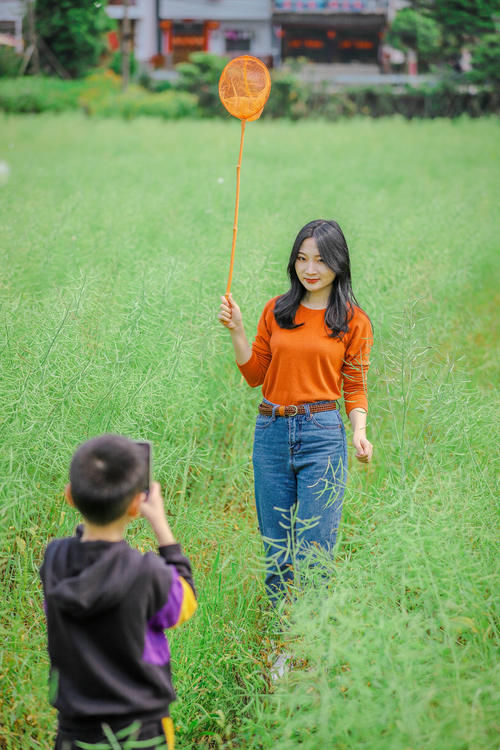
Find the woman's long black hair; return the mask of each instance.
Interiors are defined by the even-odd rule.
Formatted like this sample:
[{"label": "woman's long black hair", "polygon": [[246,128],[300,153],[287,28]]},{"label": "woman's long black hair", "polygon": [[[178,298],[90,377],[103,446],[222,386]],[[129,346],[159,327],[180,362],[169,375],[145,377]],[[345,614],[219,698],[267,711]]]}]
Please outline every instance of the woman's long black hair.
[{"label": "woman's long black hair", "polygon": [[354,306],[359,306],[352,290],[349,252],[344,235],[338,223],[332,220],[314,220],[305,225],[299,232],[294,242],[287,269],[291,284],[290,290],[277,299],[274,311],[275,320],[281,328],[294,329],[304,324],[295,324],[295,316],[306,290],[297,277],[295,265],[301,246],[305,239],[313,237],[315,239],[319,254],[328,267],[336,274],[334,279],[325,314],[325,324],[332,331],[329,335],[333,338],[341,338],[348,330],[354,311]]}]

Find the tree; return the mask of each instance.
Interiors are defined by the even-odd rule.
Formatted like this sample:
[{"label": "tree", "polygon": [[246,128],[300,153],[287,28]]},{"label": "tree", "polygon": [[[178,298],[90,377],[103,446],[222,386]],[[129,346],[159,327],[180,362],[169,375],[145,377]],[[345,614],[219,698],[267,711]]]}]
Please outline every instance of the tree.
[{"label": "tree", "polygon": [[125,91],[128,87],[131,69],[130,71],[131,44],[132,38],[130,18],[129,17],[129,10],[130,0],[123,0],[123,4],[124,12],[122,25],[121,44],[122,68],[122,90]]},{"label": "tree", "polygon": [[36,0],[36,31],[57,59],[72,76],[81,77],[97,64],[100,56],[107,48],[103,33],[114,28],[114,23],[107,15],[105,9],[106,2],[87,0]]},{"label": "tree", "polygon": [[421,62],[427,64],[434,59],[440,47],[441,35],[439,27],[434,19],[411,8],[404,8],[396,14],[386,40],[395,47],[405,50],[412,49],[416,51]]},{"label": "tree", "polygon": [[463,46],[469,46],[485,34],[489,34],[495,32],[495,17],[500,17],[500,0],[412,0],[411,4],[413,8],[437,21],[441,28],[442,34],[442,58],[447,59],[457,58]]},{"label": "tree", "polygon": [[462,42],[469,37],[476,37],[486,33],[491,33],[495,31],[494,17],[500,14],[500,0],[436,0],[429,8],[433,16],[447,32],[459,38]]},{"label": "tree", "polygon": [[492,84],[496,87],[500,87],[500,34],[485,34],[472,51],[472,61],[473,69],[467,76],[472,80],[479,83],[488,83]]}]

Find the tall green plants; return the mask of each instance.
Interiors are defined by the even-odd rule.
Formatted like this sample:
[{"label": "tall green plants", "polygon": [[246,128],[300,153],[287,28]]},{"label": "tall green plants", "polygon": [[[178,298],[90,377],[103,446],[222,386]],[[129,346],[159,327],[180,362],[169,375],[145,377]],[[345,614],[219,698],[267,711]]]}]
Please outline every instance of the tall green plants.
[{"label": "tall green plants", "polygon": [[[252,337],[264,301],[287,289],[286,264],[297,227],[316,216],[339,218],[349,240],[356,295],[374,322],[375,338],[370,375],[369,436],[376,448],[373,464],[358,468],[350,455],[350,474],[334,561],[322,559],[327,584],[304,566],[293,607],[277,616],[267,605],[263,583],[263,557],[253,501],[251,460],[253,427],[260,393],[243,383],[216,312],[227,271],[234,165],[226,146],[234,125],[220,121],[105,120],[67,113],[36,118],[8,115],[1,123],[9,180],[1,186],[0,381],[0,643],[0,744],[7,750],[44,750],[52,744],[56,717],[47,700],[47,662],[42,595],[37,570],[48,539],[72,533],[78,517],[63,500],[70,456],[80,441],[106,430],[153,440],[155,474],[162,483],[173,528],[193,561],[200,601],[196,618],[171,638],[173,674],[179,699],[172,709],[180,748],[337,748],[485,750],[493,744],[497,698],[494,664],[498,643],[495,480],[491,461],[498,414],[492,336],[498,219],[495,209],[497,125],[489,119],[415,122],[356,119],[335,123],[262,120],[249,143],[240,251],[235,268],[234,292]],[[279,682],[269,679],[269,654],[281,648],[292,652],[294,669]],[[145,552],[155,541],[139,522],[130,529],[130,542]]]},{"label": "tall green plants", "polygon": [[[345,503],[364,507],[365,523],[358,525],[353,536],[343,529],[335,561],[322,560],[330,575],[330,586],[311,569],[291,610],[289,627],[285,631],[286,648],[292,653],[292,670],[258,706],[258,719],[246,724],[245,747],[291,750],[299,744],[310,749],[368,747],[376,749],[413,747],[453,749],[471,744],[486,749],[493,742],[498,691],[495,686],[496,654],[500,636],[490,558],[497,515],[493,477],[488,476],[488,436],[498,429],[498,416],[471,391],[452,364],[432,346],[415,302],[395,323],[394,335],[381,356],[387,370],[378,387],[387,390],[386,403],[391,405],[388,426],[393,438],[383,446],[388,471],[383,481],[372,480],[364,497],[349,493]],[[459,713],[452,708],[459,704],[463,707]]]}]

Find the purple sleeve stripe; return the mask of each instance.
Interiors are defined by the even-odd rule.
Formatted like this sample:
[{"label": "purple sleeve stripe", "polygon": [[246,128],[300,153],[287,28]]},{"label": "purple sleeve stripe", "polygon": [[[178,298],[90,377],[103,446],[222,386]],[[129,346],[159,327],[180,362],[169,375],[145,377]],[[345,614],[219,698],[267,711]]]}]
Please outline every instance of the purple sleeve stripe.
[{"label": "purple sleeve stripe", "polygon": [[170,660],[170,650],[168,642],[164,632],[154,628],[150,628],[148,624],[145,634],[144,648],[143,655],[143,660],[148,663],[161,666],[167,664]]},{"label": "purple sleeve stripe", "polygon": [[177,623],[181,611],[183,598],[183,587],[176,569],[172,566],[172,581],[167,600],[165,604],[151,619],[148,624],[149,628],[165,630],[164,629],[172,627]]}]

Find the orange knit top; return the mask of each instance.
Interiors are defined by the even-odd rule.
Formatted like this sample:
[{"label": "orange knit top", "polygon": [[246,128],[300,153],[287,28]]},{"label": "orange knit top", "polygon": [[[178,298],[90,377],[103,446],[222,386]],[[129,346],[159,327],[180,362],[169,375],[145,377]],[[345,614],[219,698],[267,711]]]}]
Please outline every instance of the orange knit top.
[{"label": "orange knit top", "polygon": [[271,402],[282,405],[296,405],[318,401],[340,399],[342,387],[347,415],[355,406],[368,410],[367,393],[367,373],[369,365],[369,354],[373,339],[370,321],[360,308],[355,307],[348,331],[341,340],[329,337],[331,330],[326,327],[324,320],[325,309],[310,309],[300,304],[295,317],[295,323],[305,324],[295,329],[281,329],[274,318],[275,297],[266,304],[258,324],[257,334],[252,346],[252,355],[246,363],[238,366],[249,385],[255,387],[262,384],[262,395]]}]

